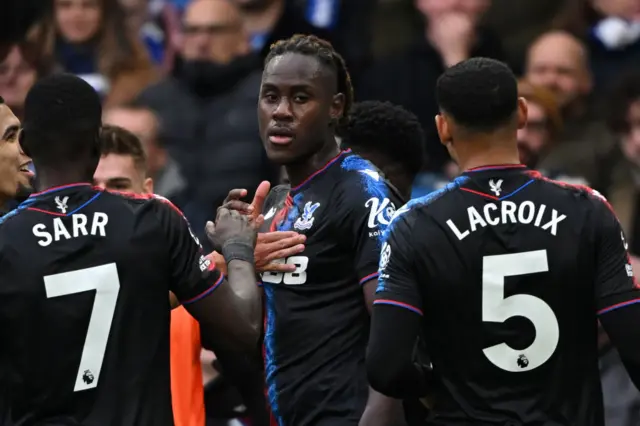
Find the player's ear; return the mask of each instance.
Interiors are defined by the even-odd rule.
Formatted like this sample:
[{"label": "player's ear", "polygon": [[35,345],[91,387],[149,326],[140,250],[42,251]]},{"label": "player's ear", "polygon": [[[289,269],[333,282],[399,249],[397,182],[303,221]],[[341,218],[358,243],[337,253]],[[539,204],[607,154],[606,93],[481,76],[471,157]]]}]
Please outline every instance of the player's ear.
[{"label": "player's ear", "polygon": [[153,179],[149,177],[147,177],[144,181],[143,186],[143,190],[145,194],[153,194],[154,190],[154,186]]},{"label": "player's ear", "polygon": [[518,129],[523,129],[526,125],[527,123],[528,109],[527,103],[524,97],[519,97],[518,100],[518,106],[517,110],[518,118],[517,116],[518,124]]},{"label": "player's ear", "polygon": [[435,117],[435,121],[436,127],[441,143],[446,146],[452,142],[451,130],[448,122],[446,118],[443,114],[437,114]]},{"label": "player's ear", "polygon": [[331,122],[337,122],[344,115],[345,111],[345,94],[339,93],[333,96],[330,110]]}]

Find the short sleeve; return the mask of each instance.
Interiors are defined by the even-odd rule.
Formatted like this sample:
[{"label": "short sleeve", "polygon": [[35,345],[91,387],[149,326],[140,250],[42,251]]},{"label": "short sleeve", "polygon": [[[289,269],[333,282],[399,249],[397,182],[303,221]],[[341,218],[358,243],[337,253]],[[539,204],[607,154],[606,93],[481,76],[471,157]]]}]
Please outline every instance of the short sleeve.
[{"label": "short sleeve", "polygon": [[351,186],[344,185],[340,198],[341,202],[337,212],[341,222],[350,228],[344,232],[349,237],[354,255],[354,266],[360,285],[378,277],[378,268],[380,252],[382,245],[382,236],[395,212],[399,200],[390,190],[381,176],[371,176],[362,172],[362,176],[358,176],[361,184],[351,182]]},{"label": "short sleeve", "polygon": [[640,302],[640,290],[637,285],[629,258],[627,242],[623,231],[619,222],[608,203],[600,196],[595,201],[595,215],[596,221],[593,225],[596,231],[595,241],[596,249],[595,295],[598,314],[602,314],[631,304]]},{"label": "short sleeve", "polygon": [[224,280],[224,276],[215,267],[215,262],[209,257],[204,255],[201,244],[191,229],[186,219],[178,208],[165,199],[156,199],[158,215],[160,222],[169,244],[171,283],[171,290],[178,298],[182,304],[189,304],[201,299],[215,290]]},{"label": "short sleeve", "polygon": [[415,269],[415,245],[412,240],[412,231],[405,214],[395,218],[389,228],[385,233],[379,261],[379,271],[378,284],[374,305],[391,305],[407,309],[423,316],[423,302]]}]

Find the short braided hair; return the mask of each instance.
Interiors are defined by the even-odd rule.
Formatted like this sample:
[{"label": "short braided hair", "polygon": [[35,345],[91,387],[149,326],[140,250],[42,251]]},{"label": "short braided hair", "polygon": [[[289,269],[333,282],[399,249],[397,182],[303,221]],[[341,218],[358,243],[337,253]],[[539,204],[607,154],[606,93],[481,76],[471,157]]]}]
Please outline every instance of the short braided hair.
[{"label": "short braided hair", "polygon": [[345,126],[348,122],[348,113],[352,106],[354,99],[354,93],[350,75],[347,69],[344,59],[333,47],[330,42],[319,38],[313,35],[296,34],[287,39],[280,40],[270,46],[270,50],[265,60],[265,66],[274,58],[289,53],[296,53],[311,56],[316,58],[323,64],[329,67],[335,71],[337,76],[337,84],[338,92],[345,96],[345,102],[343,114],[338,123],[339,127]]}]

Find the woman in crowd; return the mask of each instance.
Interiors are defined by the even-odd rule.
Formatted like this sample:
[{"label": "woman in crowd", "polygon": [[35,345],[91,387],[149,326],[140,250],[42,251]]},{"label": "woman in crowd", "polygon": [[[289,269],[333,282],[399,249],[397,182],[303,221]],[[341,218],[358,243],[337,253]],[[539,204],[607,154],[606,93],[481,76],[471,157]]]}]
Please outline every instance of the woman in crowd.
[{"label": "woman in crowd", "polygon": [[137,38],[128,32],[122,10],[117,0],[53,0],[53,6],[30,31],[29,38],[36,47],[38,57],[51,64],[54,68],[80,76],[88,82],[103,96],[106,106],[125,103],[134,99],[140,90],[156,79],[156,73],[144,47]]}]

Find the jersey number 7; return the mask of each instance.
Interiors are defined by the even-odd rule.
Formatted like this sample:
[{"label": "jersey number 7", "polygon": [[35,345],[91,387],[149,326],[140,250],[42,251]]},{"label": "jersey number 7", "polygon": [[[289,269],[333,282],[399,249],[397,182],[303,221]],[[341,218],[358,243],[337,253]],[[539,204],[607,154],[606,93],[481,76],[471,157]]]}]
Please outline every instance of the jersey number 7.
[{"label": "jersey number 7", "polygon": [[503,343],[483,349],[485,355],[491,363],[504,370],[511,372],[520,372],[532,370],[542,365],[552,356],[556,349],[559,341],[559,327],[557,318],[550,306],[543,300],[532,295],[520,294],[504,297],[505,278],[534,273],[548,272],[547,250],[534,251],[490,256],[484,256],[483,261],[482,294],[482,317],[484,322],[503,323],[513,317],[519,316],[528,319],[533,325],[535,329],[535,338],[530,346],[522,350],[516,350]]},{"label": "jersey number 7", "polygon": [[97,386],[118,297],[120,285],[116,264],[112,263],[43,277],[47,298],[59,297],[89,291],[96,289],[96,293],[79,366],[75,382],[74,392],[91,389]]}]

